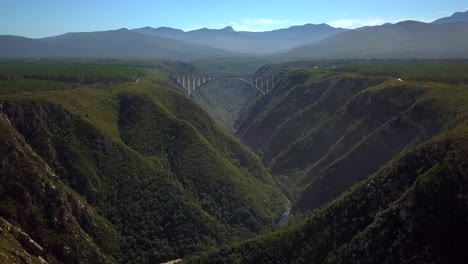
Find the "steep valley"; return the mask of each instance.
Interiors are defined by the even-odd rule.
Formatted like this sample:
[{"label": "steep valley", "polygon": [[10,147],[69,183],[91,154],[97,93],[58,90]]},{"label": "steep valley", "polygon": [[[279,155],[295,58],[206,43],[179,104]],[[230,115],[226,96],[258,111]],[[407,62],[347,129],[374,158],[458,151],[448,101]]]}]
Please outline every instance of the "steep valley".
[{"label": "steep valley", "polygon": [[[115,61],[34,62],[30,63],[4,62],[0,69],[0,263],[161,263],[177,259],[187,263],[461,263],[467,259],[468,227],[468,83],[466,62],[406,62],[364,61],[304,62],[262,65],[254,75],[278,75],[279,83],[264,96],[253,87],[231,80],[221,80],[201,87],[190,96],[170,81],[172,75],[208,74],[204,70],[216,68],[219,75],[249,75],[254,61],[228,63],[220,60],[196,63]],[[285,209],[291,212],[289,223],[277,230],[275,226]]]},{"label": "steep valley", "polygon": [[[237,132],[244,142],[262,155],[264,160],[270,167],[273,174],[290,183],[299,194],[297,208],[311,209],[316,208],[335,197],[356,182],[373,173],[403,150],[408,149],[430,138],[442,130],[452,128],[465,122],[457,113],[458,109],[451,109],[443,103],[461,92],[465,88],[451,87],[441,92],[441,87],[433,87],[429,84],[407,81],[403,82],[393,79],[382,77],[327,73],[323,76],[319,73],[305,73],[294,74],[293,78],[302,79],[306,84],[285,84],[267,96],[275,99],[262,98],[252,108],[262,110],[250,114]],[[299,190],[300,186],[307,186],[305,190]],[[293,181],[288,181],[288,177],[292,177]]]},{"label": "steep valley", "polygon": [[[2,219],[2,240],[22,245],[25,253],[0,250],[2,260],[42,258],[49,262],[84,263],[157,263],[182,257],[207,247],[247,238],[274,228],[275,220],[283,210],[286,200],[259,159],[236,140],[217,127],[205,112],[193,102],[161,79],[158,83],[145,81],[144,77],[138,83],[125,81],[108,85],[78,85],[74,88],[9,93],[0,96],[1,116],[1,192],[0,215]],[[10,237],[13,229],[30,237],[42,250],[29,251],[20,236]]]},{"label": "steep valley", "polygon": [[99,1],[2,1],[0,9],[0,264],[381,264],[468,264],[468,6],[464,0],[432,1],[344,1]]},{"label": "steep valley", "polygon": [[280,231],[189,258],[187,263],[373,263],[380,261],[387,263],[463,263],[466,259],[468,196],[467,138],[468,120],[468,92],[463,72],[459,78],[443,78],[453,73],[450,64],[433,65],[357,66],[325,69],[315,68],[286,69],[281,83],[271,92],[247,105],[247,115],[239,124],[236,135],[261,157],[292,202],[293,223]]}]

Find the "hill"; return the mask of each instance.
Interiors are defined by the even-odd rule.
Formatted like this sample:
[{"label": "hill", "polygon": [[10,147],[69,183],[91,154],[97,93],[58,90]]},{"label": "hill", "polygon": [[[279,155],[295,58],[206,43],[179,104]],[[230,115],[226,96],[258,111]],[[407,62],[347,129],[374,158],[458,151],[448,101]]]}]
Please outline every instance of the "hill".
[{"label": "hill", "polygon": [[361,30],[355,30],[341,33],[313,43],[299,47],[278,56],[289,59],[340,59],[355,58],[359,59],[384,58],[392,59],[417,58],[432,59],[467,58],[468,48],[466,44],[468,40],[468,23],[430,24],[412,21],[406,21],[395,24],[388,24],[380,26],[371,27],[367,27]]},{"label": "hill", "polygon": [[[0,248],[1,256],[11,259],[24,257],[35,260],[40,257],[52,262],[83,263],[157,263],[179,258],[207,247],[246,238],[272,229],[285,204],[285,199],[258,158],[236,140],[217,127],[204,111],[192,101],[150,70],[101,65],[40,63],[30,64],[16,64],[6,63],[0,65],[0,105],[2,116],[0,122],[0,147],[2,153],[11,153],[1,157],[0,213],[2,233],[0,239],[9,245]],[[15,248],[22,252],[19,256],[12,253]],[[38,245],[25,243],[29,238]]]},{"label": "hill", "polygon": [[233,56],[234,54],[224,51],[199,45],[191,44],[181,41],[143,34],[125,29],[95,32],[71,33],[58,36],[39,39],[31,39],[13,36],[0,36],[0,58],[97,58],[167,59],[185,61],[204,58],[211,58]]}]

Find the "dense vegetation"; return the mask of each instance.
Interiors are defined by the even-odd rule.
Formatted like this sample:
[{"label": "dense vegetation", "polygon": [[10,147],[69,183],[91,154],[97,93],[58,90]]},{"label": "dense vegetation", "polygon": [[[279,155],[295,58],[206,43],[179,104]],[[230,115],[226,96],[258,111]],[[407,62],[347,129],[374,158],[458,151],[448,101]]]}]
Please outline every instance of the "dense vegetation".
[{"label": "dense vegetation", "polygon": [[302,214],[297,220],[282,230],[250,240],[218,248],[186,259],[187,263],[451,263],[464,263],[468,257],[465,248],[468,236],[467,214],[468,176],[468,88],[462,81],[467,75],[457,68],[466,69],[466,64],[410,65],[352,66],[334,69],[289,69],[282,83],[272,93],[258,99],[249,106],[248,114],[237,131],[242,140],[258,152],[269,166],[274,176],[283,183],[293,200],[293,212]]},{"label": "dense vegetation", "polygon": [[467,74],[468,70],[468,64],[459,62],[460,63],[453,62],[437,63],[416,64],[398,64],[376,65],[356,65],[338,68],[337,71],[352,72],[356,72],[361,74],[403,78],[404,80],[424,81],[429,81],[456,84],[468,84],[468,78]]},{"label": "dense vegetation", "polygon": [[[157,263],[180,258],[189,263],[393,263],[459,263],[466,259],[468,175],[468,90],[464,62],[388,64],[368,61],[304,62],[297,64],[313,66],[298,68],[290,64],[265,66],[256,71],[257,75],[277,73],[282,76],[279,85],[266,96],[259,96],[248,87],[219,82],[200,90],[192,97],[213,113],[227,116],[222,121],[240,137],[261,159],[218,126],[201,107],[169,83],[167,77],[177,74],[200,74],[193,65],[152,61],[80,60],[72,63],[65,61],[27,62],[1,61],[0,73],[0,152],[0,187],[0,262],[103,263]],[[274,222],[284,208],[285,200],[274,179],[292,202],[293,221],[283,229],[273,232]],[[227,84],[231,89],[211,91]]]},{"label": "dense vegetation", "polygon": [[[354,183],[373,173],[401,151],[412,147],[430,138],[440,132],[454,127],[463,123],[465,87],[461,84],[439,83],[407,79],[399,80],[390,71],[385,74],[358,72],[354,69],[394,69],[398,67],[389,65],[365,66],[360,65],[333,69],[299,69],[287,70],[282,84],[270,94],[260,98],[249,107],[249,114],[240,125],[237,133],[245,143],[260,154],[276,178],[285,184],[292,198],[298,198],[296,210],[301,208],[312,209],[325,203],[347,189]],[[450,69],[459,64],[423,65],[414,64],[399,68],[401,72],[419,72],[419,76],[429,76],[432,71],[438,71],[440,78],[448,79],[455,75]],[[354,71],[345,71],[350,68]],[[457,78],[463,75],[458,73]]]},{"label": "dense vegetation", "polygon": [[208,252],[186,259],[183,263],[377,263],[464,263],[468,256],[465,247],[468,235],[466,195],[468,191],[468,161],[465,154],[468,150],[468,130],[464,128],[441,136],[405,153],[397,159],[389,163],[365,181],[360,183],[331,203],[313,212],[301,222],[274,233],[262,236],[258,238]]},{"label": "dense vegetation", "polygon": [[[259,159],[237,141],[216,126],[206,113],[183,94],[169,87],[169,83],[147,70],[101,65],[66,65],[62,68],[55,65],[15,65],[18,83],[25,79],[40,83],[43,78],[52,82],[49,88],[28,90],[2,86],[6,90],[0,98],[2,117],[3,144],[2,153],[9,153],[11,147],[26,149],[29,156],[20,156],[26,164],[34,157],[34,164],[28,167],[17,161],[2,161],[16,166],[2,166],[2,201],[0,205],[0,217],[20,229],[45,250],[32,254],[51,261],[91,263],[98,262],[152,263],[176,259],[204,248],[246,238],[273,228],[276,217],[280,215],[286,201]],[[36,198],[37,186],[53,184],[61,188],[43,191],[47,197],[53,195],[58,202],[42,197],[33,208],[27,202],[29,198],[19,197],[18,192]],[[55,224],[56,211],[61,212],[63,220],[75,224],[61,233],[57,232]],[[76,87],[56,86],[56,78],[71,76],[65,83]],[[87,76],[86,72],[95,72],[88,77],[89,83],[82,83],[77,76]],[[9,141],[11,132],[18,138],[14,143]],[[102,79],[109,78],[113,82],[99,85]],[[76,202],[87,214],[75,209]],[[81,234],[83,238],[72,238],[75,233]],[[38,182],[29,181],[35,174]],[[142,78],[138,83],[134,81],[135,76]],[[30,223],[34,219],[44,224]],[[59,204],[50,208],[49,202]],[[116,75],[125,77],[115,81]],[[44,69],[36,71],[36,66]],[[65,202],[62,197],[69,197]]]},{"label": "dense vegetation", "polygon": [[41,63],[19,63],[4,61],[0,64],[0,94],[16,93],[22,91],[56,90],[70,88],[76,88],[83,85],[91,85],[108,86],[113,83],[130,82],[137,80],[145,75],[145,71],[141,69],[126,67],[122,67],[86,64],[49,62]]}]

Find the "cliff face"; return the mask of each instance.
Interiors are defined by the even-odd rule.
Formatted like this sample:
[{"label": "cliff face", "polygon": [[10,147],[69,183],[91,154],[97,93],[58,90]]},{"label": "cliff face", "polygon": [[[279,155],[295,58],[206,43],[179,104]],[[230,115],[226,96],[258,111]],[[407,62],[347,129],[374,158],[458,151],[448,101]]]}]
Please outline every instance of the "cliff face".
[{"label": "cliff face", "polygon": [[[8,262],[17,261],[27,263],[31,261],[38,263],[44,260],[74,263],[113,263],[115,257],[119,257],[121,237],[111,224],[98,215],[78,194],[62,183],[54,172],[24,139],[11,124],[9,119],[3,113],[0,118],[0,165],[1,188],[0,192],[1,200],[0,204],[2,239],[7,246],[3,245],[1,258]],[[11,249],[9,245],[15,245]]]},{"label": "cliff face", "polygon": [[[97,236],[95,250],[105,252],[104,258],[113,261],[112,257],[124,262],[159,262],[184,256],[208,246],[249,237],[273,227],[275,219],[280,213],[286,201],[259,159],[237,141],[220,130],[201,108],[180,93],[167,88],[146,83],[128,84],[117,86],[112,90],[82,89],[42,92],[27,94],[13,94],[0,99],[4,116],[12,123],[7,125],[22,141],[53,177],[55,187],[58,183],[73,192],[80,199],[75,201],[72,196],[66,195],[56,202],[69,209],[81,228],[92,237],[103,232],[92,216],[97,212],[101,219],[109,220],[108,227],[118,239],[114,238],[110,241]],[[57,196],[52,189],[45,189],[39,197],[28,184],[21,192],[11,192],[9,197],[24,195],[43,198],[37,203],[44,205],[43,210],[63,210],[52,205],[48,195]],[[1,176],[12,175],[22,168],[17,161],[7,161],[15,166],[4,166],[10,170]],[[29,208],[23,203],[26,198],[22,198],[18,204],[6,206],[15,210],[20,207]],[[41,233],[39,244],[50,251],[50,246],[41,243],[50,239]],[[56,233],[58,245],[62,245],[62,234]],[[61,259],[62,255],[54,251],[50,255]],[[26,219],[37,218],[32,212]],[[72,256],[77,259],[87,259],[83,256]],[[13,152],[6,148],[5,153]],[[50,232],[59,227],[53,226]],[[10,189],[5,184],[2,188]],[[12,218],[4,217],[9,222]]]}]

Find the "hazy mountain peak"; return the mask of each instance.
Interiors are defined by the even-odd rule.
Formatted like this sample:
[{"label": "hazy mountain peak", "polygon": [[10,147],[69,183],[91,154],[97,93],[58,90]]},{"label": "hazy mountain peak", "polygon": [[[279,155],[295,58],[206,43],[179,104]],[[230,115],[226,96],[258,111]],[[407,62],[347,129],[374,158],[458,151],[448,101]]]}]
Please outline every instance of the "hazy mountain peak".
[{"label": "hazy mountain peak", "polygon": [[234,27],[228,26],[220,30],[232,32],[237,32],[232,28]]},{"label": "hazy mountain peak", "polygon": [[[161,27],[155,28],[159,30],[176,31],[183,31],[183,30],[170,27],[163,27],[165,26]],[[150,28],[152,27],[147,27]]]},{"label": "hazy mountain peak", "polygon": [[431,23],[436,24],[441,24],[459,22],[468,22],[468,10],[464,12],[457,12],[453,14],[449,17],[442,18],[434,21]]}]

